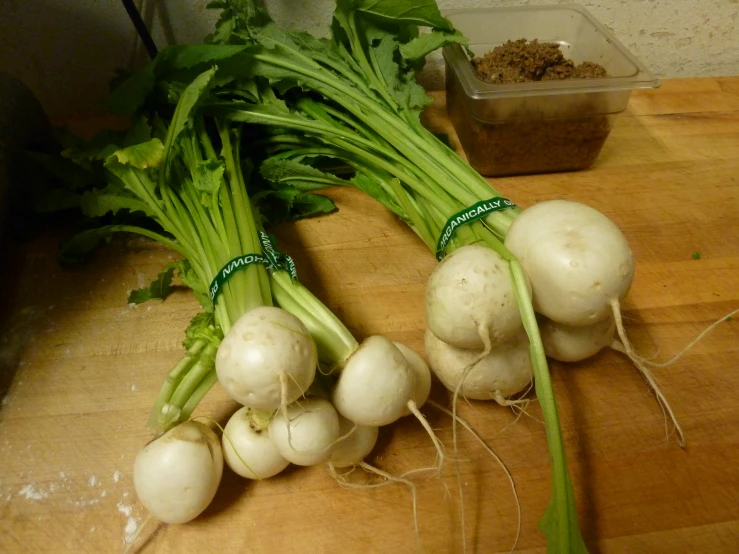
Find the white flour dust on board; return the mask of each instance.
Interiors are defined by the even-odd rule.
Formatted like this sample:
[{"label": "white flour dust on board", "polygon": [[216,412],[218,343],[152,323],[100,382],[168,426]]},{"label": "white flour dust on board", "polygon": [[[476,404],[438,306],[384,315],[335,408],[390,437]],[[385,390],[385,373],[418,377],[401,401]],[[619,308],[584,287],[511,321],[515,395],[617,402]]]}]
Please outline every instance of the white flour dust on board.
[{"label": "white flour dust on board", "polygon": [[[35,479],[31,479],[26,475],[20,475],[30,479],[17,490],[17,496],[30,501],[42,501],[58,494],[64,495],[66,503],[78,507],[94,506],[100,504],[101,500],[108,497],[109,491],[103,487],[105,480],[93,474],[85,477],[84,484],[89,489],[95,489],[91,496],[90,491],[80,487],[81,484],[64,471],[59,471],[57,480],[41,484]],[[121,476],[121,472],[116,470],[112,475],[112,483],[119,483]],[[0,497],[8,501],[14,496],[7,491],[0,491]],[[129,491],[123,491],[123,497],[127,496]]]},{"label": "white flour dust on board", "polygon": [[118,511],[127,517],[131,516],[132,512],[133,509],[131,505],[127,504],[126,504],[121,501],[117,505]]},{"label": "white flour dust on board", "polygon": [[[139,527],[140,520],[133,515],[133,506],[122,501],[117,504],[118,511],[127,518],[124,530],[124,542],[127,544],[131,544],[136,539]],[[126,490],[124,497],[129,495]]]},{"label": "white flour dust on board", "polygon": [[19,495],[28,500],[39,500],[44,499],[48,497],[48,492],[38,487],[37,483],[28,483],[22,487],[19,491]]},{"label": "white flour dust on board", "polygon": [[136,537],[139,521],[134,517],[129,517],[126,524],[124,531],[124,540],[126,544],[130,544]]}]

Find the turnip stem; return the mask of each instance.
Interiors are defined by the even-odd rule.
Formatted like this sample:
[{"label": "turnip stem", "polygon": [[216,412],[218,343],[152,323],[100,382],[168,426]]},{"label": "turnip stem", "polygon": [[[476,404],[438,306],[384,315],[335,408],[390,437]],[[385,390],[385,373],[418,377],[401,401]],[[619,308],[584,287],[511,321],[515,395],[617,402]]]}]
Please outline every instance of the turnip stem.
[{"label": "turnip stem", "polygon": [[180,417],[182,421],[189,419],[197,406],[217,381],[217,375],[214,371],[210,371],[205,376],[194,391],[193,391],[185,404],[182,408]]},{"label": "turnip stem", "polygon": [[[240,142],[240,132],[236,131],[236,142],[232,147],[229,127],[223,122],[218,120],[219,133],[223,144],[223,154],[226,165],[227,181],[232,199],[232,207],[236,216],[236,227],[241,240],[242,253],[262,253],[257,236],[257,229],[246,192],[245,183],[240,165],[234,156],[234,151],[238,152],[238,146]],[[261,306],[272,306],[272,301],[269,286],[269,282],[266,268],[258,263],[244,268],[243,273],[247,282],[247,292],[244,304],[241,309],[245,312],[254,307]]]},{"label": "turnip stem", "polygon": [[161,430],[158,422],[162,416],[162,409],[165,404],[169,403],[172,394],[179,384],[184,376],[191,368],[195,364],[206,345],[204,338],[196,341],[187,351],[183,357],[170,371],[161,387],[151,412],[148,423],[149,428]]},{"label": "turnip stem", "polygon": [[[185,419],[182,414],[183,408],[191,398],[207,374],[214,372],[215,357],[218,346],[215,344],[209,343],[200,354],[197,361],[181,380],[167,404],[178,409],[177,420],[182,421]],[[167,420],[165,427],[169,427],[173,422]]]},{"label": "turnip stem", "polygon": [[299,318],[308,329],[319,351],[319,359],[332,365],[342,364],[358,348],[358,343],[352,334],[344,325],[341,320],[304,286],[298,281],[293,281],[287,271],[271,271],[270,275],[272,282],[271,290],[277,304]]},{"label": "turnip stem", "polygon": [[552,470],[552,495],[548,509],[540,523],[540,527],[549,525],[549,521],[554,517],[557,527],[557,553],[571,553],[572,539],[581,544],[580,530],[576,523],[577,517],[573,492],[564,449],[564,443],[560,428],[558,411],[545,354],[524,273],[518,260],[508,253],[509,264],[518,303],[521,309],[522,321],[530,342],[531,358],[535,376],[535,390],[544,416],[545,428]]}]

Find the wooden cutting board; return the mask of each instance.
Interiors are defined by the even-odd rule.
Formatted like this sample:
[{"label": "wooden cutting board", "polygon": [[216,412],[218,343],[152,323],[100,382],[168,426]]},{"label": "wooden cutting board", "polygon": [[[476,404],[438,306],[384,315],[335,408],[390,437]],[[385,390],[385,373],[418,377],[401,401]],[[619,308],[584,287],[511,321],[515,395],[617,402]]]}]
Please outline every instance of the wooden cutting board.
[{"label": "wooden cutting board", "polygon": [[[1,383],[9,388],[0,408],[0,552],[120,553],[139,529],[143,531],[134,551],[165,553],[387,553],[420,551],[414,528],[411,488],[401,482],[364,490],[341,488],[322,467],[295,468],[264,482],[246,482],[227,471],[215,501],[202,517],[187,525],[162,527],[149,523],[135,498],[131,476],[133,458],[149,437],[144,422],[165,372],[180,356],[183,331],[199,307],[184,290],[163,301],[129,307],[126,291],[146,284],[173,255],[138,239],[110,244],[82,269],[61,269],[54,260],[60,233],[50,232],[6,254],[0,355]],[[666,360],[712,322],[739,306],[739,78],[667,80],[659,90],[635,93],[626,112],[620,115],[595,167],[582,172],[498,179],[495,186],[522,206],[550,198],[576,199],[596,207],[613,219],[628,237],[637,262],[637,275],[624,307],[628,333],[639,352]],[[666,436],[663,415],[641,376],[624,356],[609,350],[582,364],[551,364],[583,533],[592,553],[735,553],[739,545],[739,317],[721,323],[676,364],[654,372],[686,433],[687,450]],[[419,240],[380,206],[353,190],[332,190],[339,213],[278,228],[279,245],[294,257],[302,279],[361,338],[378,332],[422,350],[424,283],[436,263]],[[513,491],[504,471],[468,433],[458,430],[459,487],[451,459],[441,480],[420,473],[414,479],[420,546],[428,553],[462,552],[460,489],[463,494],[466,553],[507,552],[513,546],[519,521]],[[533,402],[523,414],[486,403],[462,402],[458,410],[502,460],[512,475],[521,508],[519,552],[544,553],[545,538],[535,527],[549,500],[550,471],[539,408]],[[406,420],[384,430],[370,462],[394,475],[432,465],[433,446],[417,422]],[[197,411],[223,421],[237,407],[216,387]],[[429,406],[423,410],[452,455],[451,419]],[[441,94],[429,114],[435,126],[448,129]],[[448,406],[448,393],[435,385],[433,399]]]}]

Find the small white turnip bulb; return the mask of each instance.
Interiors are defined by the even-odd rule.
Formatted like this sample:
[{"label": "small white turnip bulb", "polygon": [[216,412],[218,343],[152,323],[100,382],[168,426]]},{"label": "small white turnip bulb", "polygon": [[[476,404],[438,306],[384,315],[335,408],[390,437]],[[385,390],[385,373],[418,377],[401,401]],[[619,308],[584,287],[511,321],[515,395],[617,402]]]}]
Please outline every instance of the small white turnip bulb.
[{"label": "small white turnip bulb", "polygon": [[294,403],[276,413],[269,425],[269,436],[281,455],[292,463],[301,466],[309,466],[329,460],[334,444],[340,436],[339,416],[329,401],[321,398],[307,398]]},{"label": "small white turnip bulb", "polygon": [[488,353],[482,357],[483,351],[457,348],[447,344],[436,337],[431,331],[427,329],[425,337],[427,355],[431,369],[448,390],[455,392],[461,381],[460,395],[468,399],[489,400],[493,399],[501,401],[521,392],[530,386],[534,375],[530,357],[530,347],[528,338],[522,329],[513,339],[495,347]]},{"label": "small white turnip bulb", "polygon": [[268,427],[272,414],[243,407],[231,416],[224,429],[222,443],[225,462],[237,474],[250,479],[263,479],[271,477],[279,473],[289,465],[289,461],[283,457],[269,437]]},{"label": "small white turnip bulb", "polygon": [[339,416],[340,426],[340,436],[343,437],[333,448],[331,453],[330,460],[331,464],[336,468],[342,468],[360,464],[375,446],[378,437],[379,431],[378,427],[358,425],[351,421]]},{"label": "small white turnip bulb", "polygon": [[415,385],[414,372],[403,354],[393,342],[383,336],[371,336],[366,339],[349,358],[342,369],[332,394],[332,403],[341,415],[358,424],[369,426],[382,426],[394,422],[406,413],[407,405],[413,394]]}]

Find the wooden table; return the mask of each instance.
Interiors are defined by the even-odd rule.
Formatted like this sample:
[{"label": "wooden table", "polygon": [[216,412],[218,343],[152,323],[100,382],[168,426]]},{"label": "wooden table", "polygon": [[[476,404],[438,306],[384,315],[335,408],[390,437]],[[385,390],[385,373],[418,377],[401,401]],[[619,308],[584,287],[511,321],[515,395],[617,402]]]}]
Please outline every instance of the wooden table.
[{"label": "wooden table", "polygon": [[[6,258],[4,329],[0,352],[4,383],[9,385],[0,413],[0,552],[120,552],[146,517],[132,490],[132,459],[150,436],[145,426],[148,411],[165,372],[180,356],[183,331],[198,306],[185,290],[163,301],[130,308],[125,292],[146,284],[173,255],[139,240],[110,244],[81,270],[64,270],[54,261],[59,234],[47,233]],[[619,117],[595,168],[577,173],[498,179],[497,187],[523,206],[549,198],[571,198],[591,204],[611,217],[629,238],[637,263],[637,275],[624,307],[629,335],[640,352],[667,358],[713,321],[739,306],[739,78],[666,81],[659,90],[634,93],[628,110]],[[739,544],[739,316],[717,328],[673,366],[655,372],[687,435],[687,450],[666,439],[662,412],[640,376],[626,357],[608,350],[584,364],[551,364],[583,531],[592,553],[735,553]],[[341,489],[322,467],[292,469],[265,482],[245,482],[227,471],[215,501],[202,517],[188,525],[143,529],[142,552],[339,553],[417,552],[409,488],[398,484],[365,490]],[[418,239],[382,208],[351,189],[330,192],[340,208],[337,214],[278,228],[278,241],[295,259],[303,280],[361,337],[378,332],[422,350],[424,283],[436,263]],[[521,502],[520,552],[544,552],[544,537],[535,527],[549,500],[550,471],[538,406],[529,406],[527,418],[493,404],[462,403],[458,409],[509,467]],[[516,536],[517,510],[506,475],[468,434],[460,434],[459,453],[468,552],[508,552]],[[420,538],[426,553],[461,552],[459,496],[452,463],[441,481],[420,477],[416,480]],[[418,423],[407,420],[384,430],[371,462],[393,474],[431,465],[435,453]],[[224,420],[236,406],[216,387],[197,411]],[[428,407],[424,411],[444,442],[451,444],[450,418]],[[443,98],[439,96],[431,115],[443,124]],[[447,393],[436,386],[433,398],[446,404]]]}]

